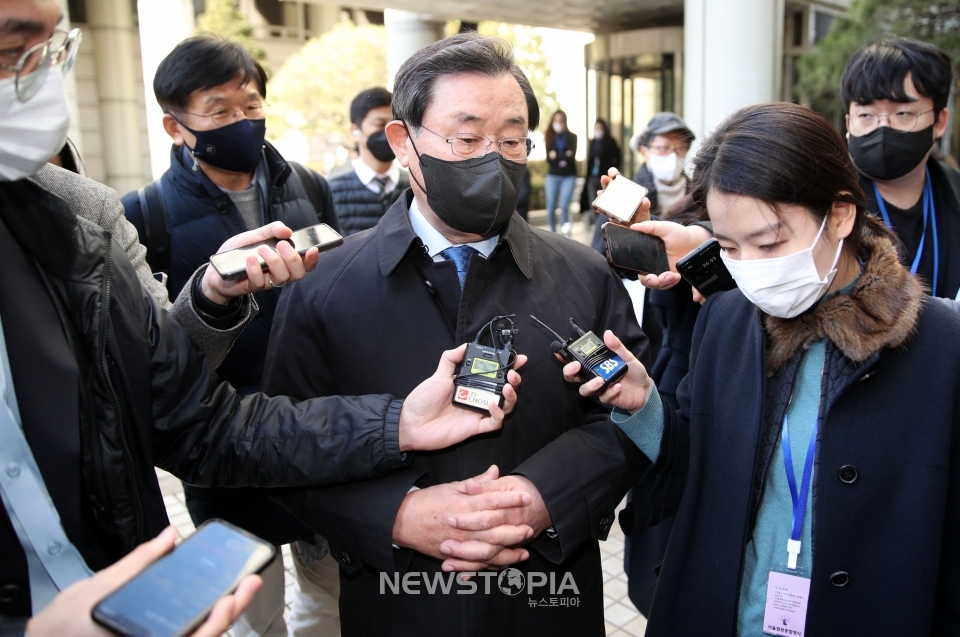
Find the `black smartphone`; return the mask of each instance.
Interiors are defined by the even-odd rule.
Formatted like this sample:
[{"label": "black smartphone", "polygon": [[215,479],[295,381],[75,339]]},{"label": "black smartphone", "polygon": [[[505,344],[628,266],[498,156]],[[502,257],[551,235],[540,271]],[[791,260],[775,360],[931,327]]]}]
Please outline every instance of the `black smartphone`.
[{"label": "black smartphone", "polygon": [[[224,280],[233,280],[246,276],[246,260],[248,256],[255,256],[260,263],[263,271],[267,271],[267,266],[256,250],[261,246],[266,245],[275,251],[279,240],[271,239],[213,255],[210,259],[211,264]],[[338,246],[343,243],[343,237],[326,224],[319,224],[296,231],[287,240],[301,256],[311,247],[317,247],[321,252]]]},{"label": "black smartphone", "polygon": [[271,561],[276,553],[274,546],[247,532],[221,520],[213,519],[200,526],[196,532],[167,555],[158,560],[96,605],[91,614],[94,621],[116,633],[130,637],[177,637],[188,635],[203,621],[218,600],[233,591],[244,577],[258,572]]},{"label": "black smartphone", "polygon": [[738,286],[722,261],[720,254],[721,250],[719,243],[715,238],[711,238],[678,261],[677,268],[678,273],[701,293],[705,298],[717,292],[734,289]]},{"label": "black smartphone", "polygon": [[612,223],[605,223],[601,228],[607,261],[613,268],[641,274],[660,274],[669,270],[669,264],[664,243],[662,239]]}]

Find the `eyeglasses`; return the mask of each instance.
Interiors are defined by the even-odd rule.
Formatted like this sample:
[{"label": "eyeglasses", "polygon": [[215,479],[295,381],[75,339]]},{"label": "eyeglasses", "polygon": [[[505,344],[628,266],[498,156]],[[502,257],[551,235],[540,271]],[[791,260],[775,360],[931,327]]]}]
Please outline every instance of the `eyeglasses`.
[{"label": "eyeglasses", "polygon": [[526,159],[534,147],[534,143],[527,137],[517,137],[509,138],[499,141],[494,141],[483,135],[460,133],[448,138],[425,127],[420,127],[443,139],[449,144],[454,155],[466,158],[473,158],[485,155],[493,145],[497,144],[497,152],[504,158],[509,160],[518,161]]},{"label": "eyeglasses", "polygon": [[888,125],[895,130],[906,132],[912,131],[916,126],[920,116],[934,111],[934,109],[921,112],[916,112],[905,108],[889,114],[879,114],[866,111],[859,112],[849,115],[850,130],[859,136],[868,134],[879,127],[882,119],[886,118]]},{"label": "eyeglasses", "polygon": [[649,151],[656,155],[665,156],[675,152],[679,155],[685,155],[688,149],[686,146],[662,144],[658,144],[653,146],[649,146]]},{"label": "eyeglasses", "polygon": [[241,108],[224,108],[208,114],[201,114],[184,111],[185,114],[200,118],[210,118],[215,126],[220,127],[233,123],[239,120],[238,114],[243,116],[243,118],[253,120],[265,119],[266,102],[256,102]]},{"label": "eyeglasses", "polygon": [[15,89],[17,99],[21,102],[26,102],[36,94],[42,86],[51,66],[61,66],[61,74],[67,74],[75,64],[82,36],[79,27],[68,31],[56,30],[48,40],[35,45],[22,54],[16,65],[0,64],[0,69],[15,73]]}]

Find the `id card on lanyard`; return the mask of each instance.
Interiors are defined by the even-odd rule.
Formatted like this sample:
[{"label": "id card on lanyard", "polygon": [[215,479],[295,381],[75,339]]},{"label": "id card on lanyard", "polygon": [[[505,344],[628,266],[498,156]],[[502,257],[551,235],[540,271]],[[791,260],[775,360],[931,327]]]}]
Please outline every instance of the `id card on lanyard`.
[{"label": "id card on lanyard", "polygon": [[[926,168],[923,192],[923,230],[913,263],[910,269],[911,274],[916,274],[918,270],[925,246],[928,222],[932,229],[933,259],[933,269],[932,296],[936,296],[938,289],[939,267],[939,246],[936,215],[929,168]],[[873,186],[878,207],[884,222],[888,229],[895,232],[890,219],[885,203],[878,187],[874,181]]]},{"label": "id card on lanyard", "polygon": [[791,533],[787,545],[787,564],[785,569],[769,572],[763,626],[764,634],[804,637],[811,578],[797,565],[801,547],[801,536],[815,457],[818,422],[815,422],[808,447],[799,489],[796,480],[789,435],[789,420],[785,414],[783,428],[782,445],[785,470],[793,504]]}]

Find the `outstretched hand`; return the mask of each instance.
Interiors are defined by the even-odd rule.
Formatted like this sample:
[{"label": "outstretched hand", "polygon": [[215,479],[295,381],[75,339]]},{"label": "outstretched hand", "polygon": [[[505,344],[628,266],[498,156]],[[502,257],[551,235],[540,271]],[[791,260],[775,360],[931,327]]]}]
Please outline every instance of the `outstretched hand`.
[{"label": "outstretched hand", "polygon": [[[319,260],[319,250],[313,246],[301,257],[289,241],[278,241],[276,251],[266,246],[258,247],[258,253],[269,268],[264,272],[257,259],[252,256],[246,257],[246,276],[235,280],[224,280],[212,266],[208,266],[201,281],[201,291],[210,301],[225,305],[234,297],[269,290],[303,278],[307,272],[314,270]],[[228,251],[271,239],[289,239],[294,232],[279,220],[265,226],[236,235],[227,240],[219,249],[218,253]]]},{"label": "outstretched hand", "polygon": [[[65,635],[80,637],[109,637],[113,633],[95,624],[91,618],[91,612],[95,604],[117,589],[158,559],[173,549],[177,536],[175,528],[169,527],[156,538],[141,545],[128,555],[113,565],[98,572],[92,577],[74,584],[55,597],[51,604],[29,621],[26,632],[32,637],[59,637]],[[242,580],[235,593],[219,600],[203,623],[192,633],[190,637],[213,637],[223,634],[247,607],[262,583],[258,575],[251,575]]]},{"label": "outstretched hand", "polygon": [[521,368],[527,361],[526,355],[518,355],[515,363],[506,376],[507,383],[503,387],[504,404],[502,409],[494,400],[488,404],[489,414],[460,407],[453,404],[454,381],[457,365],[463,361],[466,350],[465,344],[456,349],[444,351],[435,374],[417,386],[404,402],[400,416],[399,442],[401,451],[443,449],[477,435],[497,430],[502,426],[505,416],[513,410],[517,399],[516,389],[521,383],[520,375],[515,370]]},{"label": "outstretched hand", "polygon": [[[648,197],[644,197],[641,201],[640,205],[633,214],[630,223],[636,223],[650,218],[650,211],[651,203]],[[605,189],[612,179],[620,175],[618,168],[612,167],[608,170],[608,174],[600,177],[601,188]],[[610,217],[610,221],[614,223],[622,223],[618,220]],[[603,190],[598,190],[596,194],[598,197]],[[622,178],[627,179],[624,175]]]},{"label": "outstretched hand", "polygon": [[648,220],[630,226],[632,230],[655,236],[663,240],[666,248],[670,270],[664,273],[643,275],[638,278],[645,287],[660,289],[668,289],[680,282],[681,277],[676,270],[676,263],[682,258],[711,238],[710,233],[704,228],[700,226],[684,226],[673,222]]},{"label": "outstretched hand", "polygon": [[643,408],[653,387],[652,381],[643,365],[633,354],[610,330],[606,330],[603,335],[604,343],[628,365],[627,373],[617,382],[603,389],[603,379],[596,377],[584,383],[580,375],[581,367],[580,362],[572,362],[564,366],[563,373],[566,382],[583,382],[578,391],[584,397],[595,396],[603,403],[619,408],[632,414]]}]

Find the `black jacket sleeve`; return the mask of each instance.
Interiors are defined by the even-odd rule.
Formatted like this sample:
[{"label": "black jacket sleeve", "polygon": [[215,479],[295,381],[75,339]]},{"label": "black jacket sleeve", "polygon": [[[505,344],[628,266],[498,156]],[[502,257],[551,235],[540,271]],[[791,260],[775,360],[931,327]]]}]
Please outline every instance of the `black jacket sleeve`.
[{"label": "black jacket sleeve", "polygon": [[[543,533],[530,545],[551,561],[558,563],[566,559],[587,539],[605,539],[614,520],[616,507],[630,488],[650,465],[649,459],[611,422],[609,408],[590,398],[587,406],[584,424],[563,434],[519,466],[514,473],[527,477],[537,487],[551,515],[556,531],[556,541]],[[604,282],[599,282],[597,324],[591,328],[598,336],[608,329],[614,332],[645,366],[650,366],[647,338],[638,325],[628,293],[619,279],[609,271]]]},{"label": "black jacket sleeve", "polygon": [[335,396],[298,402],[288,397],[269,397],[259,393],[241,398],[228,383],[220,383],[200,350],[174,320],[151,299],[144,297],[146,328],[150,336],[151,389],[155,464],[191,484],[202,486],[252,486],[263,487],[316,485],[378,476],[407,464],[399,449],[398,430],[402,402],[386,395],[347,398]]}]

